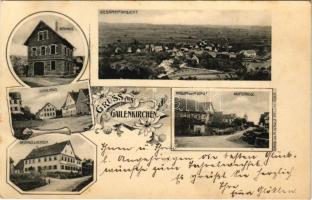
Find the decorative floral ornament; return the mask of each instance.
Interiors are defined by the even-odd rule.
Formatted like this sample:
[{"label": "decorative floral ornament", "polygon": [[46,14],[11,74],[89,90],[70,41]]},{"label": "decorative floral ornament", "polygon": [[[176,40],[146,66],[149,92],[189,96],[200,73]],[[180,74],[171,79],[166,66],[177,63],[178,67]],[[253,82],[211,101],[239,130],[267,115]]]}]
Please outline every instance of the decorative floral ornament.
[{"label": "decorative floral ornament", "polygon": [[97,102],[102,99],[110,96],[114,93],[112,92],[111,92],[109,88],[104,87],[100,92],[96,92],[98,93],[92,95],[92,97],[93,101]]},{"label": "decorative floral ornament", "polygon": [[137,129],[139,129],[139,135],[144,134],[144,136],[151,135],[149,134],[155,133],[156,129],[160,128],[163,124],[159,123],[158,123],[160,119],[160,116],[156,116],[155,118],[142,119],[142,117],[139,121],[139,123],[137,122],[135,122],[133,127]]}]

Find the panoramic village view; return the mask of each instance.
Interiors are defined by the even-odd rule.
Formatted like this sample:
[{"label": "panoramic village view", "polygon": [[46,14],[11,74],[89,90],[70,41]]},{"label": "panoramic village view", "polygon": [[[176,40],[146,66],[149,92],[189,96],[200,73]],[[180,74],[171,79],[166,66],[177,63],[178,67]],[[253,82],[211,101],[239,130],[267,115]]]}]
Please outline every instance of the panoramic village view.
[{"label": "panoramic village view", "polygon": [[240,96],[240,93],[226,92],[217,92],[213,101],[211,97],[197,95],[191,92],[183,92],[177,91],[174,100],[174,117],[175,121],[174,128],[174,140],[176,148],[269,148],[270,140],[270,133],[269,126],[270,122],[269,107],[269,92],[249,92],[254,96]]},{"label": "panoramic village view", "polygon": [[[42,136],[40,137],[40,141],[49,141],[49,144],[30,144],[16,143],[9,151],[9,159],[10,181],[22,191],[33,192],[79,192],[93,181],[94,171],[94,165],[95,146],[77,134],[72,136],[56,134]],[[83,153],[84,149],[88,149],[88,152]],[[47,137],[54,137],[52,139]]]},{"label": "panoramic village view", "polygon": [[12,124],[14,132],[14,136],[19,139],[26,139],[31,136],[26,130],[37,129],[43,130],[50,129],[58,129],[66,127],[68,128],[70,132],[79,132],[89,130],[92,125],[92,118],[91,114],[89,90],[86,82],[69,85],[59,86],[55,88],[50,88],[43,91],[37,88],[14,89],[8,93],[11,116]]},{"label": "panoramic village view", "polygon": [[[148,11],[137,11],[137,13],[132,15],[113,14],[113,15],[99,13],[99,79],[164,79],[187,80],[271,80],[271,27],[269,21],[270,17],[260,13],[255,13],[252,15],[259,15],[259,20],[255,19],[252,24],[246,24],[244,17],[247,14],[239,11],[235,12],[228,11],[227,15],[222,15],[222,20],[214,18],[220,13],[210,14],[199,12],[193,12],[189,13],[185,11],[183,16],[179,15],[179,11],[164,11],[160,12]],[[202,20],[189,20],[199,18]],[[231,17],[236,20],[230,20]]]}]

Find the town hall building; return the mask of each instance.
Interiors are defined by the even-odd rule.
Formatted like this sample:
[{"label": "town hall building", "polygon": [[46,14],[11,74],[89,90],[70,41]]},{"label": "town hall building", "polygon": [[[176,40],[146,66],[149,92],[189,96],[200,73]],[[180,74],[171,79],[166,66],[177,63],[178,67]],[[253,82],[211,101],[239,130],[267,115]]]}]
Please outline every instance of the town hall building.
[{"label": "town hall building", "polygon": [[27,76],[31,77],[36,76],[44,76],[63,77],[69,76],[74,74],[74,60],[73,56],[74,46],[57,32],[59,30],[54,30],[50,27],[44,22],[40,21],[29,36],[24,44],[27,48],[27,57],[28,63]]}]

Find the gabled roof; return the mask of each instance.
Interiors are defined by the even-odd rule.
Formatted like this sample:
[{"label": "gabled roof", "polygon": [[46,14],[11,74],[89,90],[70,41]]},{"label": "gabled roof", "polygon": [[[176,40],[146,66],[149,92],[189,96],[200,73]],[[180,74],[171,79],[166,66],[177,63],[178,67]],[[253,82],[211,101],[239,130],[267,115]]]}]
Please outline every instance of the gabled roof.
[{"label": "gabled roof", "polygon": [[177,106],[178,104],[178,108],[177,109],[181,111],[186,111],[203,112],[215,112],[214,109],[212,102],[199,102],[194,100],[181,98],[175,97],[175,101]]},{"label": "gabled roof", "polygon": [[89,98],[89,91],[86,87],[85,89],[80,89],[80,91],[87,97],[85,98]]},{"label": "gabled roof", "polygon": [[48,102],[49,103],[46,103],[41,109],[40,108],[36,114],[40,113],[46,106],[50,105],[54,107],[56,109],[58,108],[52,104]]},{"label": "gabled roof", "polygon": [[21,94],[18,92],[10,92],[9,95],[11,99],[21,99]]},{"label": "gabled roof", "polygon": [[74,101],[76,102],[78,98],[79,92],[69,92],[69,94]]},{"label": "gabled roof", "polygon": [[24,166],[24,159],[21,159],[14,167],[15,170],[23,170]]},{"label": "gabled roof", "polygon": [[37,158],[45,156],[56,155],[61,153],[67,144],[71,145],[71,142],[68,140],[66,140],[66,141],[58,143],[33,149],[28,155],[25,159],[30,159]]},{"label": "gabled roof", "polygon": [[67,99],[69,95],[73,100],[76,104],[78,98],[79,92],[77,92],[71,91],[73,92],[68,92],[68,94],[63,105],[62,106],[63,109],[66,105]]},{"label": "gabled roof", "polygon": [[75,154],[75,158],[80,161],[83,161],[79,158],[81,157],[79,157],[76,155]]},{"label": "gabled roof", "polygon": [[64,43],[68,46],[72,48],[74,48],[74,46],[67,40],[60,35],[45,23],[46,22],[40,21],[36,27],[34,29],[30,35],[25,42],[24,45],[28,46],[30,39],[35,34],[39,28],[44,27],[49,30],[54,34]]}]

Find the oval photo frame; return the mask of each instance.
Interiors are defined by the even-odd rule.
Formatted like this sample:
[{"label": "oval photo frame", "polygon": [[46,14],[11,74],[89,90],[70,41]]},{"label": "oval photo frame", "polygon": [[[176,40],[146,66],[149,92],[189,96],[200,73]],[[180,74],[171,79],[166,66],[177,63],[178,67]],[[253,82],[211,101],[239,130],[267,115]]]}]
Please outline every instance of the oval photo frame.
[{"label": "oval photo frame", "polygon": [[[9,69],[14,78],[23,86],[28,87],[40,87],[62,85],[77,82],[81,77],[85,71],[89,60],[89,44],[86,35],[78,23],[68,16],[58,12],[52,11],[40,11],[29,15],[20,20],[14,27],[9,36],[6,47],[6,58]],[[51,27],[54,23],[54,28]]]}]

